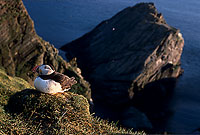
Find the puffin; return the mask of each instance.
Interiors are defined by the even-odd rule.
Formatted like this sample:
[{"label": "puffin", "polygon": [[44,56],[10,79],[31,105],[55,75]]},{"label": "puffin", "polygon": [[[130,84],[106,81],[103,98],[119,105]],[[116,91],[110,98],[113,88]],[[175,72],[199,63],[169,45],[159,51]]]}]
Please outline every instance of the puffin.
[{"label": "puffin", "polygon": [[35,66],[32,70],[35,74],[36,71],[39,75],[34,81],[34,85],[36,89],[44,93],[48,93],[52,94],[65,92],[66,91],[70,89],[71,89],[72,86],[77,83],[77,82],[74,77],[71,77],[71,78],[61,73],[55,71],[54,68],[48,65],[37,65],[39,66]]}]

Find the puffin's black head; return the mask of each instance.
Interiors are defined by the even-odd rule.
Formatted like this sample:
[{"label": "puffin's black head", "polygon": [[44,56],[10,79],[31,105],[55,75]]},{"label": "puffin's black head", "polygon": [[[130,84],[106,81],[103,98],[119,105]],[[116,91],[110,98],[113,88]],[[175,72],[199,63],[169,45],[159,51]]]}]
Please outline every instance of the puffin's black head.
[{"label": "puffin's black head", "polygon": [[40,66],[36,66],[31,70],[34,72],[36,72],[40,75],[49,75],[53,73],[55,71],[48,65],[38,65]]}]

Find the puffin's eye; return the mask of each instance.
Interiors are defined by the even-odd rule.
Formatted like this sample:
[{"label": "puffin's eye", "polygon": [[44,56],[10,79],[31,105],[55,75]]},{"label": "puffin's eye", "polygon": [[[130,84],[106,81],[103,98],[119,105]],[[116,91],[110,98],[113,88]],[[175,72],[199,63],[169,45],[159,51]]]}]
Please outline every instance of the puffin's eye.
[{"label": "puffin's eye", "polygon": [[43,67],[46,69],[49,69],[49,67],[47,66]]}]

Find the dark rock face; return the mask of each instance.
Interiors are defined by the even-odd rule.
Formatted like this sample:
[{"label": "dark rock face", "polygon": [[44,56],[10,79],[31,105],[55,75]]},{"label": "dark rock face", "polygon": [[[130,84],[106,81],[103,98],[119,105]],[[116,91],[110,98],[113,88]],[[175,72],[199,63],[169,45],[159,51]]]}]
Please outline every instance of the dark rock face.
[{"label": "dark rock face", "polygon": [[83,78],[81,75],[81,72],[79,68],[73,66],[69,63],[65,62],[58,54],[58,50],[54,46],[47,42],[43,40],[37,35],[35,31],[33,22],[27,12],[23,4],[22,0],[1,0],[0,3],[0,66],[4,67],[9,75],[21,77],[28,81],[28,82],[32,83],[37,74],[33,74],[31,70],[34,66],[42,64],[49,64],[53,65],[56,71],[66,74],[70,76],[75,76],[79,83],[75,86],[76,90],[81,90],[77,93],[84,95],[89,99],[91,94],[91,89],[90,91],[89,85]]},{"label": "dark rock face", "polygon": [[181,73],[180,62],[181,54],[183,49],[184,41],[179,30],[168,25],[164,19],[162,14],[158,13],[153,3],[143,3],[130,7],[129,7],[120,12],[110,19],[102,22],[90,32],[78,39],[62,47],[61,49],[67,52],[66,56],[70,59],[77,57],[78,66],[83,70],[83,76],[85,76],[91,84],[93,91],[94,98],[99,101],[108,102],[114,104],[126,103],[131,98],[132,98],[137,91],[144,88],[146,84],[165,78],[177,78]]}]

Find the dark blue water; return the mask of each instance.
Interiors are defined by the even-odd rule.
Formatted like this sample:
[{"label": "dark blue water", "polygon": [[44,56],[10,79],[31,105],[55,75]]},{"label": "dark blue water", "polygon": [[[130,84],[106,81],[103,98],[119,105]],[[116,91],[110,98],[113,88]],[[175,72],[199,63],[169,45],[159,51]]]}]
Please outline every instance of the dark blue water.
[{"label": "dark blue water", "polygon": [[159,12],[163,13],[164,17],[169,25],[176,27],[180,29],[183,36],[185,40],[185,46],[183,51],[182,60],[182,66],[185,72],[180,78],[176,87],[175,92],[171,100],[170,105],[170,109],[173,110],[173,113],[168,120],[166,120],[164,127],[168,132],[179,133],[190,133],[194,130],[200,127],[200,0],[136,0],[67,0],[23,0],[26,7],[30,15],[34,21],[36,30],[39,35],[45,40],[53,44],[58,48],[67,43],[79,37],[94,28],[100,22],[111,17],[118,12],[123,9],[129,6],[132,6],[139,2],[154,2]]}]

